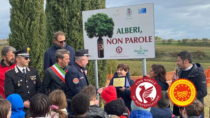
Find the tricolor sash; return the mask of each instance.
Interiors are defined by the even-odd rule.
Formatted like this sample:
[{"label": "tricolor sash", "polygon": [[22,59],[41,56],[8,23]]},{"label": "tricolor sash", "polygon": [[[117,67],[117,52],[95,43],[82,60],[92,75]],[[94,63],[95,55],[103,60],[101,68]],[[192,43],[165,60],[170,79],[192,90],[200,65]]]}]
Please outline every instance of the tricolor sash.
[{"label": "tricolor sash", "polygon": [[61,80],[65,83],[65,76],[66,72],[62,69],[59,67],[57,63],[55,63],[52,67],[51,65],[52,70],[58,75]]}]

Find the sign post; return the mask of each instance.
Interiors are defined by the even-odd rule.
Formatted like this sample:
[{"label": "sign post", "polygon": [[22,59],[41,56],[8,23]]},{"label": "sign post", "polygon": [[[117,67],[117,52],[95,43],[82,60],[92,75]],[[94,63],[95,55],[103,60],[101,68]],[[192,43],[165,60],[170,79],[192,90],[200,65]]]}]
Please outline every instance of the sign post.
[{"label": "sign post", "polygon": [[[96,89],[100,88],[98,86],[98,64],[97,60],[94,60],[94,64],[95,76],[95,85]],[[99,94],[97,92],[97,100],[99,100]]]}]

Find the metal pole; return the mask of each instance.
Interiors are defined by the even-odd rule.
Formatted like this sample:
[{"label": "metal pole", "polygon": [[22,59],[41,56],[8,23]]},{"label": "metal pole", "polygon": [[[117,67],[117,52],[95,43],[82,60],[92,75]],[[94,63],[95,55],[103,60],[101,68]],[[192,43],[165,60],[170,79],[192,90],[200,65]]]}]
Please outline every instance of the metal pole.
[{"label": "metal pole", "polygon": [[147,75],[146,68],[146,58],[143,58],[142,62],[143,70],[143,76],[146,76]]},{"label": "metal pole", "polygon": [[[98,84],[98,65],[97,60],[94,60],[94,64],[95,74],[95,86],[97,90],[99,89]],[[97,92],[97,100],[99,100],[99,94]]]}]

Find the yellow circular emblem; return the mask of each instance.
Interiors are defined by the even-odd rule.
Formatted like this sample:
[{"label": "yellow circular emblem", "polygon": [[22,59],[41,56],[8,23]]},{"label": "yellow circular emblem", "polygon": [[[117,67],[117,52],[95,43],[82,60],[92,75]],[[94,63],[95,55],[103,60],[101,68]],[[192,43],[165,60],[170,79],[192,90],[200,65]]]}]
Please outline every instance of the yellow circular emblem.
[{"label": "yellow circular emblem", "polygon": [[174,81],[170,87],[168,93],[169,93],[169,97],[173,103],[177,105],[178,106],[182,107],[187,106],[193,102],[196,97],[197,91],[196,93],[196,89],[193,83],[190,81],[186,79],[179,79],[175,81]]}]

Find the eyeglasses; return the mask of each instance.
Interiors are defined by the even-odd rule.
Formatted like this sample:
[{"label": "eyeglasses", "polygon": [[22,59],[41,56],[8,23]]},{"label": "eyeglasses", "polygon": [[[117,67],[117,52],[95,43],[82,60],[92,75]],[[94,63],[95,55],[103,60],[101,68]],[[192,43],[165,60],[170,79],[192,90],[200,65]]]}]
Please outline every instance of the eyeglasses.
[{"label": "eyeglasses", "polygon": [[66,42],[66,40],[62,41],[57,41],[62,44],[64,42]]},{"label": "eyeglasses", "polygon": [[31,59],[28,57],[24,57],[25,60]]}]

